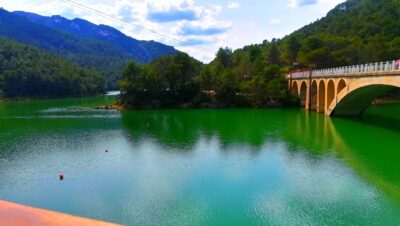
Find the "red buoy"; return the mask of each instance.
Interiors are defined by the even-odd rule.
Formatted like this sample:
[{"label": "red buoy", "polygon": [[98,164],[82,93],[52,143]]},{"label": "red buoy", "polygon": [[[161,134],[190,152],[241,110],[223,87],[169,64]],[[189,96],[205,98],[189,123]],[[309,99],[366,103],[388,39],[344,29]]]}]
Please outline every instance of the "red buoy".
[{"label": "red buoy", "polygon": [[59,174],[59,179],[62,180],[64,179],[64,174]]}]

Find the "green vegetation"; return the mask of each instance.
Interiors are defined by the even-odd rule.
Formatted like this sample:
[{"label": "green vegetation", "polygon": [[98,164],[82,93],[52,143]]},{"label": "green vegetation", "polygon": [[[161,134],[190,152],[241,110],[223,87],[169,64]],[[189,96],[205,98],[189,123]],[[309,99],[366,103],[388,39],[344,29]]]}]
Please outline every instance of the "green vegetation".
[{"label": "green vegetation", "polygon": [[[168,46],[152,41],[139,41],[126,36],[122,33],[115,29],[104,25],[98,26],[82,19],[76,19],[71,21],[59,16],[49,17],[43,17],[32,13],[14,12],[9,12],[0,8],[0,36],[25,44],[32,45],[52,54],[58,55],[78,66],[94,70],[105,76],[106,80],[107,89],[114,90],[118,88],[117,84],[123,69],[129,61],[134,60],[138,62],[145,63],[150,61],[161,55],[168,54],[173,54],[177,51],[172,47]],[[107,37],[102,34],[109,34]]]},{"label": "green vegetation", "polygon": [[130,108],[146,108],[185,107],[251,107],[284,106],[290,105],[297,102],[296,98],[289,94],[287,90],[287,82],[280,72],[280,68],[276,65],[262,64],[260,60],[253,62],[249,62],[248,67],[254,74],[253,78],[242,72],[247,68],[241,68],[240,62],[242,58],[250,59],[250,52],[237,52],[233,53],[229,48],[224,49],[220,49],[215,60],[210,65],[203,65],[186,54],[181,53],[174,56],[168,56],[162,57],[146,65],[142,66],[135,63],[130,63],[123,72],[120,84],[122,92],[122,96],[121,100],[123,105]]},{"label": "green vegetation", "polygon": [[303,67],[310,67],[321,68],[351,65],[381,61],[388,61],[400,58],[400,2],[397,0],[349,0],[344,3],[340,4],[330,11],[327,16],[291,34],[278,42],[283,65],[293,65],[296,61]]},{"label": "green vegetation", "polygon": [[[47,54],[38,49],[2,39],[0,59],[0,95],[5,98],[89,95],[105,91],[104,83],[108,88],[114,88],[121,73],[120,87],[122,91],[121,102],[125,106],[135,108],[196,107],[274,107],[291,106],[299,100],[288,92],[284,74],[294,69],[303,68],[309,69],[333,67],[399,59],[400,55],[400,4],[398,0],[349,0],[334,8],[326,17],[300,29],[282,39],[275,39],[233,51],[228,48],[221,48],[212,62],[206,66],[183,53],[161,57],[145,65],[130,63],[123,71],[123,67],[133,58],[125,50],[99,40],[80,38],[72,34],[54,29],[34,23],[20,16],[1,10],[0,35],[25,43],[29,43],[64,58]],[[97,72],[77,67],[72,64],[96,70]],[[106,80],[96,72],[105,75]]]},{"label": "green vegetation", "polygon": [[105,92],[105,78],[97,72],[75,66],[61,58],[44,52],[34,47],[25,45],[6,39],[0,38],[0,97],[5,98],[28,98],[78,96],[92,95]]},{"label": "green vegetation", "polygon": [[[310,68],[314,69],[344,66],[391,60],[400,59],[400,1],[396,0],[349,0],[337,6],[327,14],[327,16],[290,34],[282,39],[274,39],[270,42],[265,40],[262,44],[247,46],[237,52],[251,52],[250,62],[255,62],[261,60],[265,63],[279,65],[285,72],[296,68]],[[243,66],[248,62],[242,62]],[[260,54],[263,55],[260,59]]]},{"label": "green vegetation", "polygon": [[94,39],[86,39],[80,38],[70,33],[52,29],[41,25],[36,24],[23,17],[16,15],[0,8],[0,36],[6,38],[14,40],[21,43],[34,46],[44,51],[60,56],[74,64],[83,67],[94,70],[105,76],[107,83],[107,89],[117,88],[117,82],[124,66],[132,59],[126,52],[119,48],[115,47],[110,44]]},{"label": "green vegetation", "polygon": [[197,61],[182,52],[173,56],[165,56],[155,60],[149,64],[142,66],[132,62],[124,70],[120,84],[121,89],[123,93],[122,98],[123,104],[126,106],[138,108],[163,107],[176,107],[191,102],[199,92],[199,88],[195,80],[196,75],[202,65]]},{"label": "green vegetation", "polygon": [[[400,59],[400,4],[398,0],[349,0],[334,8],[326,17],[300,29],[282,39],[274,39],[270,41],[265,41],[261,44],[247,46],[233,52],[228,48],[221,48],[214,59],[209,65],[189,64],[191,70],[181,71],[182,65],[177,59],[183,56],[161,58],[146,66],[130,65],[126,68],[121,83],[123,94],[121,99],[123,104],[129,107],[165,107],[185,105],[189,103],[195,106],[254,107],[290,106],[298,100],[287,92],[287,82],[283,75],[293,69],[302,68],[310,69],[334,67],[367,63],[381,61]],[[171,74],[175,69],[177,84],[171,79]],[[191,92],[182,92],[189,87]]]}]

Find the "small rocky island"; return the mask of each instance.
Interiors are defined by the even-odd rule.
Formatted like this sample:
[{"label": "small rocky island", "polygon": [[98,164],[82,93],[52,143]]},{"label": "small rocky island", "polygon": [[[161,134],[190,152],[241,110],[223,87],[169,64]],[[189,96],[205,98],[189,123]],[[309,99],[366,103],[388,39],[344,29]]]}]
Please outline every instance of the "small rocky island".
[{"label": "small rocky island", "polygon": [[114,104],[112,105],[101,105],[94,108],[97,110],[123,110],[123,107],[120,105]]}]

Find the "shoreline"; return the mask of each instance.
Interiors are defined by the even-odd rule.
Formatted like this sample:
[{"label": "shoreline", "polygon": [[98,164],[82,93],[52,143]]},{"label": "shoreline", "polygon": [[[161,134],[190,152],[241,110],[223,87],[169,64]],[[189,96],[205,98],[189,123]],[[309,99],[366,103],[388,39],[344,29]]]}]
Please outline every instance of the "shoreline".
[{"label": "shoreline", "polygon": [[400,99],[377,99],[373,101],[371,105],[376,106],[384,105],[393,104],[400,103]]},{"label": "shoreline", "polygon": [[[133,108],[124,106],[119,104],[114,104],[110,105],[102,105],[95,107],[95,109],[106,110],[135,110],[139,111],[154,110],[185,110],[218,109],[222,109],[220,110],[229,109],[284,109],[299,108],[299,106],[276,106],[254,107],[237,107],[215,106],[200,106],[196,107],[192,106],[188,107],[188,106],[155,107],[149,107],[151,106],[145,107]],[[400,103],[400,99],[377,99],[377,100],[372,101],[371,106],[380,106]]]},{"label": "shoreline", "polygon": [[128,109],[124,108],[124,106],[117,104],[114,104],[110,105],[101,105],[94,107],[94,109],[99,110],[126,110]]},{"label": "shoreline", "polygon": [[126,107],[122,105],[118,104],[113,104],[111,105],[101,105],[94,108],[94,109],[101,110],[130,110],[141,111],[162,110],[204,110],[213,109],[217,110],[238,109],[256,109],[254,110],[261,109],[292,109],[299,108],[296,106],[279,106],[259,107],[227,107],[221,106],[209,107],[205,106],[193,107],[194,106],[188,107],[181,107],[177,106],[173,107],[174,106],[168,107],[150,107],[132,108]]},{"label": "shoreline", "polygon": [[[127,107],[120,104],[115,103],[110,105],[101,105],[94,107],[94,109],[101,110],[155,110],[174,109],[178,110],[191,109],[281,109],[296,108],[296,106],[277,106],[253,107],[229,107],[221,105],[207,103],[201,106],[192,106],[184,105],[180,106],[160,107],[156,106],[136,107],[138,108]],[[59,99],[72,99],[87,98],[105,95],[107,95],[107,91],[106,93],[86,96],[57,97],[30,98],[3,99],[0,99],[0,103],[8,103],[28,101],[52,100]],[[371,105],[374,106],[388,105],[393,104],[400,103],[400,98],[393,98],[391,99],[377,99],[372,102]]]},{"label": "shoreline", "polygon": [[49,100],[64,99],[74,99],[85,98],[89,98],[99,96],[107,95],[107,92],[103,93],[100,93],[91,95],[73,96],[64,96],[46,97],[35,97],[17,98],[0,98],[0,103],[10,103],[14,102],[33,101]]}]

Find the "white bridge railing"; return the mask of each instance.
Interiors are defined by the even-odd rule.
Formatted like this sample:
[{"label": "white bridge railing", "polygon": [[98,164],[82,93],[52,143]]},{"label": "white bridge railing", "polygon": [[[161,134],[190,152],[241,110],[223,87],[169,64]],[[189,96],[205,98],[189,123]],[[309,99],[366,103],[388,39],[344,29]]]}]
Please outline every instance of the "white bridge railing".
[{"label": "white bridge railing", "polygon": [[295,72],[290,74],[292,78],[301,78],[320,77],[341,76],[348,76],[357,75],[368,74],[376,72],[385,72],[400,71],[400,60],[396,61],[393,61],[374,63],[362,65],[358,65],[342,67],[325,69],[310,71]]}]

